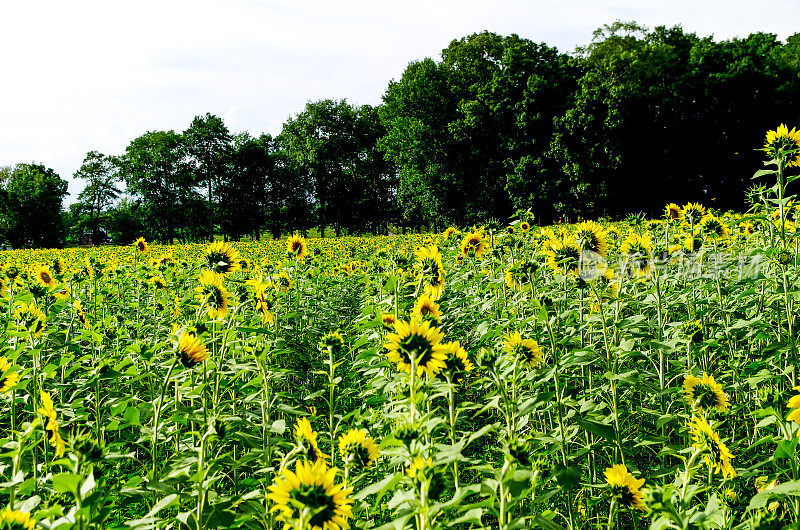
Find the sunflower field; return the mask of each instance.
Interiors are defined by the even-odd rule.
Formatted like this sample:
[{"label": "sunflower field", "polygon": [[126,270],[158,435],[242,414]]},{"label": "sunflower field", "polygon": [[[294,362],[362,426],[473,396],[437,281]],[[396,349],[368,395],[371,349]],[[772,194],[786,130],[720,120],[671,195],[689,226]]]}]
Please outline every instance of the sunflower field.
[{"label": "sunflower field", "polygon": [[284,528],[288,529],[667,528],[798,528],[800,493],[798,342],[800,204],[786,194],[793,167],[800,166],[800,132],[781,127],[767,135],[767,167],[756,175],[776,183],[755,189],[747,214],[720,213],[700,203],[667,204],[663,218],[534,227],[530,215],[499,224],[421,235],[273,241],[161,246],[139,239],[133,246],[0,252],[3,345],[0,360],[0,529]]}]

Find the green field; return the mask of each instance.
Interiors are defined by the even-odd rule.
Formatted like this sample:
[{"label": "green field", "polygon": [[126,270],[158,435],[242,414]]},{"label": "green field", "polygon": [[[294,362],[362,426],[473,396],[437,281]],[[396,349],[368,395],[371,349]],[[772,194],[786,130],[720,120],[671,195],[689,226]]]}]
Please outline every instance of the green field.
[{"label": "green field", "polygon": [[798,519],[796,396],[798,255],[794,224],[797,207],[753,209],[749,215],[716,214],[694,204],[669,208],[662,220],[531,227],[527,218],[496,229],[448,230],[445,234],[176,246],[148,246],[2,252],[4,345],[0,364],[1,472],[4,528],[74,528],[512,528],[516,527],[729,528],[775,520],[777,527]]}]

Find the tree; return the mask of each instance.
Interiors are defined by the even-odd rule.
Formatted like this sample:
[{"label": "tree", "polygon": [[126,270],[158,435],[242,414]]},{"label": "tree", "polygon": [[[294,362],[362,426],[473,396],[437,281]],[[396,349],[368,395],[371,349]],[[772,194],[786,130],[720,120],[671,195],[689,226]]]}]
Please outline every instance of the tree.
[{"label": "tree", "polygon": [[[330,99],[307,103],[304,111],[286,121],[277,140],[295,174],[297,181],[307,183],[316,213],[315,218],[322,237],[328,226],[332,226],[338,235],[342,229],[356,230],[366,223],[375,226],[375,216],[383,216],[384,212],[372,207],[374,203],[384,199],[375,197],[388,189],[384,182],[390,177],[389,166],[384,162],[376,146],[377,139],[382,132],[376,112],[369,107],[355,107],[343,100],[335,101]],[[304,191],[300,186],[292,192],[296,194]]]},{"label": "tree", "polygon": [[61,218],[62,203],[67,191],[68,183],[60,177],[55,171],[40,164],[21,163],[16,165],[9,175],[5,188],[2,212],[7,229],[7,239],[16,248],[25,247],[48,248],[63,246],[64,228]]},{"label": "tree", "polygon": [[557,167],[548,154],[554,118],[566,108],[575,83],[575,69],[568,57],[543,44],[537,44],[514,35],[504,37],[484,31],[453,42],[442,52],[440,63],[427,59],[409,64],[399,82],[391,82],[384,96],[380,116],[386,131],[379,144],[399,169],[398,201],[405,223],[410,225],[483,222],[490,216],[508,217],[515,208],[549,207],[553,196],[540,192],[554,181]]},{"label": "tree", "polygon": [[142,210],[142,217],[150,228],[154,238],[169,242],[178,236],[183,240],[192,239],[201,228],[204,212],[199,210],[200,197],[194,188],[194,180],[182,136],[172,131],[151,131],[133,140],[126,149],[125,153],[121,158],[121,175],[126,183],[128,192],[134,194]]},{"label": "tree", "polygon": [[229,170],[225,172],[226,178],[219,183],[218,193],[220,206],[218,219],[223,233],[237,240],[244,234],[250,232],[257,237],[266,220],[269,175],[273,164],[271,157],[271,136],[265,135],[255,139],[249,133],[241,133],[233,138]]},{"label": "tree", "polygon": [[[90,151],[86,156],[80,168],[74,174],[74,178],[82,179],[88,182],[77,198],[82,206],[81,210],[85,211],[87,216],[85,226],[92,232],[92,241],[97,242],[98,238],[102,213],[113,205],[114,200],[119,196],[119,190],[116,185],[120,181],[119,164],[116,158],[107,156],[95,151]],[[79,223],[82,229],[85,223]]]},{"label": "tree", "polygon": [[195,175],[196,184],[207,184],[208,216],[208,236],[210,241],[214,240],[215,224],[215,203],[214,196],[221,182],[225,177],[225,173],[231,149],[231,142],[232,138],[222,119],[214,115],[207,113],[203,116],[196,116],[188,128],[182,133],[190,163]]},{"label": "tree", "polygon": [[798,114],[791,102],[799,87],[796,68],[774,35],[757,33],[746,38],[720,42],[685,33],[679,26],[649,30],[634,23],[618,22],[596,30],[594,42],[580,52],[582,72],[571,108],[557,119],[552,152],[573,189],[581,190],[582,201],[573,196],[569,202],[581,205],[583,209],[564,207],[564,211],[574,217],[640,211],[658,214],[666,202],[713,201],[718,208],[741,207],[750,178],[742,168],[759,166],[761,155],[755,150],[762,142],[764,131]]},{"label": "tree", "polygon": [[128,245],[140,237],[144,237],[149,240],[153,238],[153,233],[149,230],[146,222],[142,215],[142,210],[136,202],[129,200],[127,197],[120,200],[113,208],[108,211],[108,219],[107,223],[108,233],[114,243],[120,245]]}]

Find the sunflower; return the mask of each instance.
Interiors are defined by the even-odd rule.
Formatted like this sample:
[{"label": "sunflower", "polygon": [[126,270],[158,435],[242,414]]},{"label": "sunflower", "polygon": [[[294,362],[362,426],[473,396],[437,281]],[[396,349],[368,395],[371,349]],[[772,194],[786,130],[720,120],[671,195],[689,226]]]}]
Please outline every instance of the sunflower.
[{"label": "sunflower", "polygon": [[695,320],[693,321],[689,321],[682,323],[681,328],[682,331],[688,340],[693,343],[698,343],[703,341],[703,323],[699,320]]},{"label": "sunflower", "polygon": [[454,228],[455,227],[449,226],[442,234],[442,239],[447,239],[455,233],[458,231]]},{"label": "sunflower", "polygon": [[682,218],[692,225],[693,225],[699,222],[701,218],[705,215],[706,211],[705,207],[698,203],[688,203],[681,208],[681,214]]},{"label": "sunflower", "polygon": [[205,258],[209,269],[218,274],[227,275],[238,270],[241,258],[237,250],[226,242],[218,241],[210,244],[205,253]]},{"label": "sunflower", "polygon": [[484,236],[483,230],[473,227],[473,231],[467,234],[462,240],[460,248],[462,254],[469,257],[481,257],[488,249]]},{"label": "sunflower", "polygon": [[406,470],[407,475],[411,478],[416,478],[418,474],[420,475],[430,469],[434,467],[433,459],[429,457],[427,459],[420,456],[418,456],[413,459],[411,464]]},{"label": "sunflower", "polygon": [[739,232],[744,235],[749,236],[755,234],[755,228],[753,224],[748,222],[742,222],[738,224]]},{"label": "sunflower", "polygon": [[345,434],[339,437],[339,451],[346,466],[351,466],[357,472],[366,468],[378,459],[380,455],[378,447],[373,438],[369,437],[366,429],[351,429]]},{"label": "sunflower", "polygon": [[287,272],[281,269],[278,274],[274,279],[273,284],[278,292],[285,292],[291,289],[292,285],[292,282]]},{"label": "sunflower", "polygon": [[177,347],[177,354],[184,367],[191,368],[207,359],[207,348],[194,333],[188,332],[183,332],[180,336]]},{"label": "sunflower", "polygon": [[505,272],[504,279],[507,286],[511,289],[520,290],[528,286],[537,270],[539,266],[537,262],[529,260],[517,260],[512,263]]},{"label": "sunflower", "polygon": [[291,237],[287,239],[286,246],[286,250],[290,257],[296,260],[303,260],[307,253],[308,247],[305,239],[300,234],[294,233]]},{"label": "sunflower", "polygon": [[800,386],[797,386],[792,389],[796,393],[788,400],[787,407],[793,410],[789,414],[786,419],[788,421],[792,421],[800,425]]},{"label": "sunflower", "polygon": [[136,240],[134,244],[136,248],[136,249],[139,253],[143,253],[147,252],[148,248],[148,244],[144,238],[142,237],[141,237]]},{"label": "sunflower", "polygon": [[444,368],[446,355],[440,344],[444,334],[439,328],[431,327],[430,322],[422,322],[415,318],[410,323],[403,321],[399,321],[394,324],[395,333],[385,335],[388,341],[385,345],[388,351],[387,356],[391,362],[396,363],[399,371],[411,373],[412,362],[416,364],[416,375],[420,376],[425,373],[432,377]]},{"label": "sunflower", "polygon": [[605,474],[606,482],[610,488],[613,496],[621,506],[631,509],[646,511],[642,493],[640,489],[644,483],[644,479],[635,479],[625,465],[618,464],[605,470]]},{"label": "sunflower", "polygon": [[295,438],[300,445],[301,451],[305,459],[313,463],[320,461],[326,461],[328,455],[324,454],[319,448],[317,442],[317,432],[313,430],[311,425],[308,419],[304,417],[297,420],[295,424],[294,431]]},{"label": "sunflower", "polygon": [[790,131],[785,124],[781,124],[775,130],[771,130],[766,133],[766,137],[765,144],[762,150],[772,159],[786,159],[786,165],[800,167],[800,132],[793,128]]},{"label": "sunflower", "polygon": [[0,356],[0,394],[8,393],[15,385],[19,383],[20,379],[19,374],[15,371],[10,373],[11,363],[4,356]]},{"label": "sunflower", "polygon": [[284,524],[284,530],[299,528],[311,530],[345,530],[350,527],[347,519],[352,518],[352,499],[348,497],[352,490],[344,488],[343,484],[334,484],[337,469],[327,467],[324,461],[319,460],[315,462],[297,461],[294,472],[284,468],[269,488],[267,498],[275,504],[269,512],[278,512],[277,520]]},{"label": "sunflower", "polygon": [[56,281],[51,272],[49,268],[45,265],[40,265],[35,268],[34,272],[34,276],[37,280],[41,286],[49,288],[56,285]]},{"label": "sunflower", "polygon": [[514,357],[519,357],[525,363],[531,367],[535,367],[543,361],[543,351],[537,342],[531,339],[523,339],[517,330],[504,338],[503,342],[504,348],[508,354]]},{"label": "sunflower", "polygon": [[222,284],[222,276],[209,270],[203,270],[199,277],[199,285],[196,289],[200,294],[201,299],[203,303],[208,304],[208,313],[211,318],[221,318],[228,314],[228,310],[230,293],[225,288]]},{"label": "sunflower", "polygon": [[578,272],[580,252],[573,238],[568,237],[566,240],[555,238],[548,240],[544,253],[548,256],[547,263],[550,268],[555,271],[564,274],[575,274]]},{"label": "sunflower", "polygon": [[393,330],[394,325],[397,321],[397,319],[393,313],[385,313],[381,315],[381,323],[385,330]]},{"label": "sunflower", "polygon": [[429,321],[436,325],[440,325],[441,323],[442,312],[441,312],[438,304],[425,293],[419,296],[411,312],[412,319],[418,318],[423,321]]},{"label": "sunflower", "polygon": [[82,326],[86,329],[91,329],[92,326],[88,318],[83,310],[81,303],[79,299],[75,299],[73,303],[73,307],[78,318],[81,322]]},{"label": "sunflower", "polygon": [[15,265],[11,265],[11,266],[5,269],[5,273],[9,280],[10,280],[14,281],[19,275],[19,268]]},{"label": "sunflower", "polygon": [[[64,286],[64,283],[55,290],[50,293],[57,300],[63,300],[70,297],[71,293],[71,290],[69,285]],[[0,293],[4,292],[0,288]]]},{"label": "sunflower", "polygon": [[61,437],[59,431],[59,426],[57,420],[57,416],[52,399],[49,393],[44,391],[40,391],[40,398],[42,407],[37,411],[47,419],[45,426],[45,430],[47,434],[49,443],[55,448],[57,457],[63,456],[65,448],[65,443]]},{"label": "sunflower", "polygon": [[613,269],[609,267],[601,271],[597,270],[600,274],[597,278],[598,282],[597,282],[600,292],[604,293],[608,296],[613,297],[618,294],[619,285],[619,281],[615,279],[616,275]]},{"label": "sunflower", "polygon": [[700,250],[702,246],[703,242],[699,229],[695,229],[692,234],[687,234],[684,239],[684,243],[683,247],[689,252],[696,252]]},{"label": "sunflower", "polygon": [[17,510],[13,510],[8,507],[1,511],[0,512],[0,529],[6,530],[34,530],[36,523],[35,519],[31,519],[29,513]]},{"label": "sunflower", "polygon": [[576,227],[575,240],[578,247],[581,251],[589,251],[597,253],[603,257],[607,257],[607,235],[601,225],[593,221],[580,222]]},{"label": "sunflower", "polygon": [[30,304],[22,303],[15,309],[15,317],[19,328],[24,329],[30,332],[32,336],[37,337],[42,336],[46,323],[46,315],[32,303]]},{"label": "sunflower", "polygon": [[437,247],[433,245],[429,245],[415,250],[415,262],[414,267],[418,271],[422,278],[425,293],[433,300],[438,300],[443,291],[445,271],[442,262],[442,257]]},{"label": "sunflower", "polygon": [[323,352],[329,352],[336,356],[340,354],[344,346],[344,340],[339,330],[331,332],[325,334],[318,345]]},{"label": "sunflower", "polygon": [[634,277],[638,277],[649,276],[652,269],[650,257],[652,250],[652,246],[649,233],[643,236],[635,234],[630,234],[623,242],[620,248],[620,252],[628,258],[628,263]]},{"label": "sunflower", "polygon": [[520,223],[519,228],[524,232],[526,232],[530,230],[530,224],[526,221],[524,221]]},{"label": "sunflower", "polygon": [[723,392],[721,384],[717,383],[713,377],[703,372],[702,379],[691,375],[686,376],[684,380],[683,387],[688,399],[702,412],[713,408],[720,412],[725,412],[730,405],[729,398],[727,394]]},{"label": "sunflower", "polygon": [[254,295],[255,309],[261,312],[262,316],[262,322],[270,324],[274,324],[274,316],[272,312],[272,304],[267,294],[269,285],[258,282],[254,288]]},{"label": "sunflower", "polygon": [[721,473],[725,478],[736,476],[736,473],[731,464],[732,455],[727,447],[720,439],[718,435],[708,423],[705,419],[699,416],[695,416],[691,428],[691,434],[694,441],[693,446],[698,449],[709,451],[705,456],[706,464],[716,472]]},{"label": "sunflower", "polygon": [[681,220],[682,216],[682,212],[681,207],[674,203],[668,203],[665,208],[665,216],[667,220],[676,221]]},{"label": "sunflower", "polygon": [[461,345],[459,341],[453,341],[441,345],[446,357],[444,361],[445,365],[442,373],[448,375],[452,381],[460,382],[463,378],[463,375],[473,370],[473,364],[469,359],[466,351]]},{"label": "sunflower", "polygon": [[730,238],[730,229],[717,217],[711,214],[706,214],[701,220],[699,224],[700,228],[706,233],[719,240],[728,239]]}]

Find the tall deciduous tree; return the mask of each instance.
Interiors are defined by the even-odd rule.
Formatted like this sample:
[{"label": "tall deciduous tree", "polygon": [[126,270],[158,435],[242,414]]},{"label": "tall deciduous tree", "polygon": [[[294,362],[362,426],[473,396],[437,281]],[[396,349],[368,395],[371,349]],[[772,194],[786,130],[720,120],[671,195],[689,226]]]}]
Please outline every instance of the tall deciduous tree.
[{"label": "tall deciduous tree", "polygon": [[257,237],[266,220],[267,203],[270,198],[268,189],[273,162],[271,158],[271,137],[264,135],[255,139],[248,133],[234,135],[229,167],[225,174],[226,178],[220,181],[218,192],[220,206],[218,220],[224,233],[237,240],[244,234],[251,233]]},{"label": "tall deciduous tree", "polygon": [[[277,140],[300,181],[307,180],[310,185],[309,189],[316,211],[316,221],[321,234],[331,225],[338,235],[343,228],[353,230],[364,226],[364,219],[358,218],[372,208],[372,215],[383,214],[371,206],[384,200],[380,195],[389,191],[385,181],[391,178],[391,171],[376,149],[376,142],[381,132],[377,113],[369,107],[354,107],[344,100],[336,101],[328,99],[307,104],[304,111],[286,121]],[[304,193],[301,187],[293,193]]]},{"label": "tall deciduous tree", "polygon": [[226,177],[225,172],[228,166],[228,161],[231,151],[231,134],[220,117],[207,113],[203,116],[196,116],[188,128],[183,132],[183,136],[190,162],[198,184],[206,183],[208,206],[208,234],[209,240],[213,241],[215,229],[215,209],[217,188]]},{"label": "tall deciduous tree", "polygon": [[118,197],[120,192],[117,186],[120,179],[118,162],[116,158],[104,155],[97,151],[90,151],[86,156],[80,168],[73,174],[74,178],[85,180],[87,184],[78,196],[78,200],[87,215],[86,226],[92,233],[92,240],[96,242],[99,234],[101,214],[113,205],[114,200]]},{"label": "tall deciduous tree", "polygon": [[51,248],[63,245],[64,229],[61,217],[62,202],[67,193],[68,183],[59,176],[55,171],[40,164],[24,164],[17,164],[11,172],[5,185],[4,203],[2,212],[7,228],[7,239],[15,248],[24,247]]},{"label": "tall deciduous tree", "polygon": [[199,211],[200,197],[194,187],[193,175],[182,136],[172,131],[151,131],[133,140],[128,146],[125,153],[121,158],[121,175],[126,183],[128,192],[132,193],[140,203],[143,212],[142,216],[149,225],[154,237],[163,241],[171,241],[177,237],[184,239],[193,237],[202,224],[203,212]]},{"label": "tall deciduous tree", "polygon": [[399,203],[406,224],[440,224],[448,222],[479,222],[491,216],[505,217],[532,200],[545,204],[551,199],[540,191],[553,182],[555,165],[548,155],[554,117],[566,108],[574,83],[574,69],[568,57],[543,44],[537,44],[514,35],[504,37],[484,31],[453,42],[442,53],[441,63],[429,59],[409,64],[400,81],[389,84],[381,111],[381,119],[387,131],[379,143],[400,169]]}]

